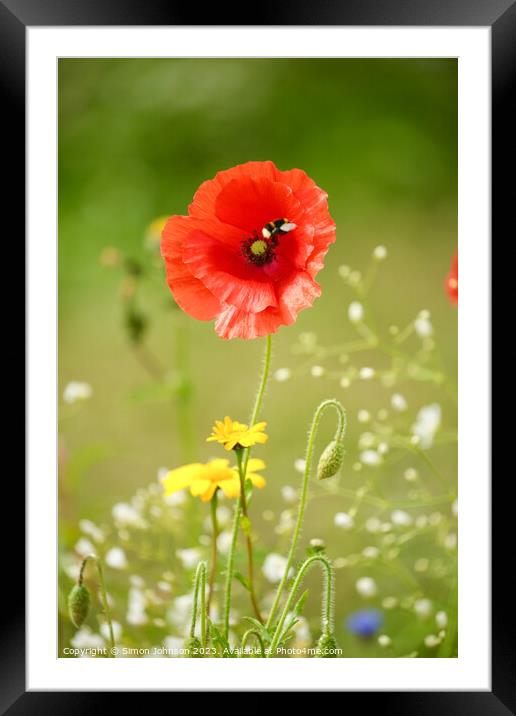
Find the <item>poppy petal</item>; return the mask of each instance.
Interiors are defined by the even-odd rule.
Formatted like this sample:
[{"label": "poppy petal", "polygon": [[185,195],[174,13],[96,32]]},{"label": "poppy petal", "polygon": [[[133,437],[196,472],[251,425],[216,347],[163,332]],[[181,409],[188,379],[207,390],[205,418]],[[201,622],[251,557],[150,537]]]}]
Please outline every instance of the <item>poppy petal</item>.
[{"label": "poppy petal", "polygon": [[183,243],[183,249],[182,258],[184,263],[195,277],[220,301],[247,311],[258,312],[269,306],[277,306],[277,301],[273,283],[268,278],[266,274],[258,268],[247,264],[241,252],[223,245],[201,231],[196,230],[190,233]]}]

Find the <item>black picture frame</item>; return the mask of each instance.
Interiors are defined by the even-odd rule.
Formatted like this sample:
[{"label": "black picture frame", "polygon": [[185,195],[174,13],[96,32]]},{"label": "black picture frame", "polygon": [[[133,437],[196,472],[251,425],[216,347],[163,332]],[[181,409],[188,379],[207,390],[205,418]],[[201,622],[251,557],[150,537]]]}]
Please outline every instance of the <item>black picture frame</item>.
[{"label": "black picture frame", "polygon": [[[3,228],[9,237],[20,237],[25,210],[25,43],[27,26],[134,25],[325,25],[484,26],[492,29],[492,233],[503,246],[502,232],[507,226],[514,237],[514,220],[509,220],[514,198],[514,167],[514,113],[510,111],[511,91],[516,70],[516,0],[413,0],[409,3],[399,0],[353,0],[345,1],[331,0],[289,0],[275,7],[266,3],[253,8],[253,17],[243,11],[214,4],[205,9],[168,0],[105,0],[95,3],[84,0],[0,0],[0,83],[4,147],[9,146],[11,158],[4,167],[4,197]],[[514,598],[511,586],[513,533],[511,507],[502,478],[492,489],[492,691],[345,693],[343,707],[347,706],[351,697],[374,699],[378,707],[399,714],[499,714],[516,713],[516,646]],[[7,604],[1,612],[0,713],[18,714],[63,713],[91,713],[100,697],[105,708],[119,708],[119,695],[71,692],[25,692],[25,613],[22,586],[25,580],[23,539],[2,548],[3,591]],[[20,477],[9,482],[9,512],[24,521],[24,486]],[[496,320],[501,321],[499,310],[510,301],[507,283],[501,282],[493,293],[493,328]],[[497,433],[499,446],[504,436]],[[196,22],[201,15],[203,23]]]}]

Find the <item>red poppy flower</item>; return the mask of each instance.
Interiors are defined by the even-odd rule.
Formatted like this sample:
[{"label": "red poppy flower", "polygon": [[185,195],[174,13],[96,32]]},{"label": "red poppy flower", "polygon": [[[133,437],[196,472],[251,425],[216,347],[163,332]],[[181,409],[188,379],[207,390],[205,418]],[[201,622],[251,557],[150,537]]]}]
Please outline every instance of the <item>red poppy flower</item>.
[{"label": "red poppy flower", "polygon": [[322,291],[314,278],[323,265],[329,245],[335,240],[335,225],[328,211],[327,196],[302,170],[279,171],[272,161],[246,163],[218,173],[214,178],[203,183],[195,194],[188,216],[171,216],[162,231],[161,252],[165,261],[167,282],[176,301],[186,313],[200,320],[215,320],[215,330],[224,339],[239,338],[249,339],[276,332],[279,326],[292,324],[301,310],[310,306]]},{"label": "red poppy flower", "polygon": [[446,291],[450,299],[454,304],[458,304],[458,255],[459,254],[455,253],[452,263],[451,268],[446,278],[445,285]]}]

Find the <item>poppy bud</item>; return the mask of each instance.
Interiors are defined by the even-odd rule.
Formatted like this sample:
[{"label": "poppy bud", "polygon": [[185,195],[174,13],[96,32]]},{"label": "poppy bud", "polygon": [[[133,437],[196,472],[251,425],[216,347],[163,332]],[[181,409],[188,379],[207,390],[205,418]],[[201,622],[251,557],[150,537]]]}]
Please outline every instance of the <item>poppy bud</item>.
[{"label": "poppy bud", "polygon": [[185,652],[184,655],[185,658],[202,658],[201,651],[202,647],[201,643],[197,637],[189,637],[185,642],[183,647]]},{"label": "poppy bud", "polygon": [[80,628],[86,619],[88,613],[90,601],[90,595],[88,590],[85,586],[76,584],[71,591],[68,598],[68,606],[70,618],[76,628]]},{"label": "poppy bud", "polygon": [[317,475],[318,481],[332,477],[338,473],[342,465],[344,454],[344,448],[341,441],[333,440],[328,445],[323,452],[319,460],[317,471]]},{"label": "poppy bud", "polygon": [[340,651],[334,636],[331,634],[323,634],[319,639],[317,646],[315,657],[318,658],[336,658]]}]

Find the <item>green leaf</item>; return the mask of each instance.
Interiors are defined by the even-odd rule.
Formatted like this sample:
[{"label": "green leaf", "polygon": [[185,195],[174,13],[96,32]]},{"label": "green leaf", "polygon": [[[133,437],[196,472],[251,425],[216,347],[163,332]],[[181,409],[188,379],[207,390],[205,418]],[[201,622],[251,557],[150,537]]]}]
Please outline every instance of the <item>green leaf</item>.
[{"label": "green leaf", "polygon": [[238,580],[247,591],[251,591],[249,580],[243,575],[240,572],[236,571],[233,574],[234,578]]},{"label": "green leaf", "polygon": [[294,615],[299,616],[301,613],[309,594],[309,589],[305,590],[301,596],[298,600],[295,606],[293,611]]},{"label": "green leaf", "polygon": [[272,635],[261,622],[256,619],[252,617],[246,617],[248,616],[244,617],[243,616],[243,620],[249,623],[252,627],[256,629],[262,638],[264,642],[270,643],[272,640]]},{"label": "green leaf", "polygon": [[232,650],[228,641],[225,637],[213,623],[211,620],[208,620],[208,625],[210,637],[214,644],[218,646],[221,652],[222,658],[236,658],[236,655],[233,650]]}]

